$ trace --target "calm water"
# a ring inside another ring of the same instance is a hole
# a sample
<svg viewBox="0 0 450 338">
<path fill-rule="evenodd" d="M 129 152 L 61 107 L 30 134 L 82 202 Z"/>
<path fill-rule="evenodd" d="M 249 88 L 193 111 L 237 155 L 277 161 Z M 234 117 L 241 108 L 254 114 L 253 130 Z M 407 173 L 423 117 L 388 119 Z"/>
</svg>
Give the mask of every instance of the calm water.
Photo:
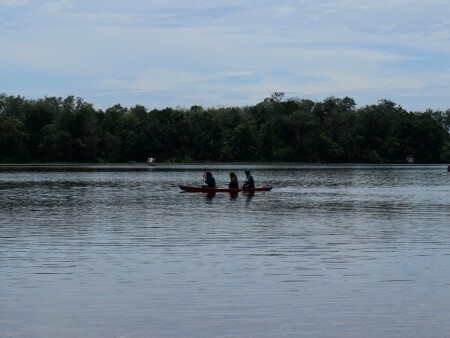
<svg viewBox="0 0 450 338">
<path fill-rule="evenodd" d="M 203 166 L 160 166 L 153 168 L 134 166 L 113 168 L 109 167 L 0 169 L 0 337 L 450 337 L 450 175 L 444 166 L 414 167 L 253 167 L 256 183 L 274 186 L 271 192 L 233 196 L 226 194 L 207 195 L 181 192 L 177 184 L 201 185 Z M 230 169 L 236 170 L 239 179 L 244 179 L 243 166 L 211 166 L 217 181 L 225 185 Z"/>
</svg>

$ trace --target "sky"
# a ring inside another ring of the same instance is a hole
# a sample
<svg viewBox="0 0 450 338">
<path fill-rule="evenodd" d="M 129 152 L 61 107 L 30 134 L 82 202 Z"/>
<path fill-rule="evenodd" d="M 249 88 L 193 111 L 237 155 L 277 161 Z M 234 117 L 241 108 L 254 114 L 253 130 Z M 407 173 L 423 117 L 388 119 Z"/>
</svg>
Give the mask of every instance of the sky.
<svg viewBox="0 0 450 338">
<path fill-rule="evenodd" d="M 450 108 L 450 1 L 443 0 L 163 0 L 0 0 L 0 93 L 19 95 L 28 99 L 74 96 L 92 104 L 99 110 L 118 104 L 127 107 L 142 105 L 150 109 L 199 105 L 205 107 L 223 107 L 255 105 L 276 92 L 285 92 L 285 97 L 321 101 L 330 96 L 354 98 L 358 107 L 377 103 L 381 99 L 390 100 L 410 111 L 445 110 Z"/>
</svg>

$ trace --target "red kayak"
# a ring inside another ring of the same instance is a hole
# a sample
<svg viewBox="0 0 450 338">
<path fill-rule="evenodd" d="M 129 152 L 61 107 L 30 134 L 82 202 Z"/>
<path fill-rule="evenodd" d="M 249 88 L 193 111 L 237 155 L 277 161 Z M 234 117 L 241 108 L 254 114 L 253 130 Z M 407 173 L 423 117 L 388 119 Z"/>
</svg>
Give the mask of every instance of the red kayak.
<svg viewBox="0 0 450 338">
<path fill-rule="evenodd" d="M 242 188 L 238 189 L 222 188 L 211 188 L 207 187 L 189 186 L 179 186 L 183 191 L 190 192 L 214 193 L 219 192 L 233 193 L 244 192 L 252 193 L 253 192 L 269 191 L 273 188 L 271 187 L 261 187 L 244 189 Z"/>
</svg>

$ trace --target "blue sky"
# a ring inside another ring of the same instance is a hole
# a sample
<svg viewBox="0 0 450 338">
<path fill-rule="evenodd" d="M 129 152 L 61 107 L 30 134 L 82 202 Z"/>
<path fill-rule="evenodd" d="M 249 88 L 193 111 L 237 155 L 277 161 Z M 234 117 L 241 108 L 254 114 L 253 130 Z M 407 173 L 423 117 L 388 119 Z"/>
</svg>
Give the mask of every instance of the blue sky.
<svg viewBox="0 0 450 338">
<path fill-rule="evenodd" d="M 199 105 L 206 107 L 254 105 L 275 92 L 285 92 L 287 97 L 305 98 L 320 101 L 329 96 L 354 98 L 359 106 L 376 103 L 381 99 L 389 99 L 409 110 L 423 111 L 428 108 L 446 110 L 450 106 L 450 0 L 246 0 L 163 0 L 0 0 L 0 93 L 34 98 L 74 95 L 103 109 L 119 103 L 125 106 L 143 105 L 150 109 L 157 108 Z"/>
</svg>

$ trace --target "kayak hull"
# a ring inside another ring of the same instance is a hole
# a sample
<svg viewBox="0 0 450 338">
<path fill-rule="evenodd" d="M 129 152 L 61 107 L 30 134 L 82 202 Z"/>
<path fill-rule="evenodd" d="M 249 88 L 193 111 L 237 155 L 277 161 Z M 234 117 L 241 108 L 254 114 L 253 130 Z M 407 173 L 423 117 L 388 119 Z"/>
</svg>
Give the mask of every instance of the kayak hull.
<svg viewBox="0 0 450 338">
<path fill-rule="evenodd" d="M 240 188 L 239 189 L 221 188 L 197 187 L 199 186 L 179 186 L 181 190 L 188 192 L 192 192 L 211 193 L 216 193 L 220 192 L 231 193 L 246 192 L 250 193 L 257 192 L 269 191 L 273 188 L 271 187 L 260 187 L 248 189 L 244 189 Z"/>
</svg>

